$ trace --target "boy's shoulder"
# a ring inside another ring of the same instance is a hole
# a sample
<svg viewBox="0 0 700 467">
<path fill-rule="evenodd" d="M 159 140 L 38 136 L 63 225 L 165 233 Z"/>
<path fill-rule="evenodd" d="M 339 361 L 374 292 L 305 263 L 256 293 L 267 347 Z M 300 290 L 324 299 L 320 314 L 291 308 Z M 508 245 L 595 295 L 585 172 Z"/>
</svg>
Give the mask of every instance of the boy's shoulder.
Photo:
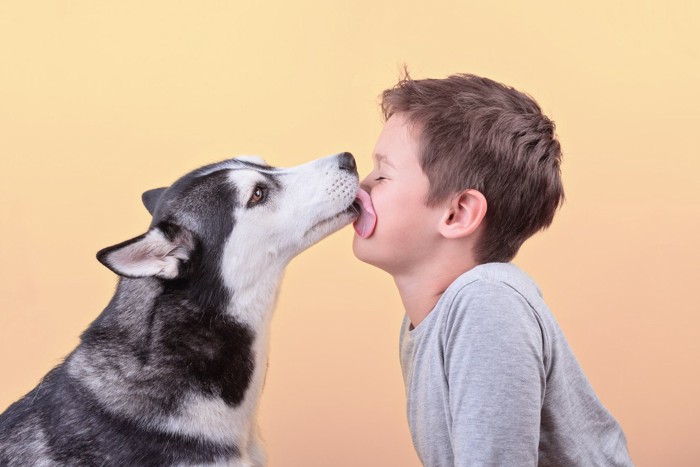
<svg viewBox="0 0 700 467">
<path fill-rule="evenodd" d="M 537 284 L 521 269 L 513 263 L 483 263 L 467 271 L 457 278 L 446 290 L 442 297 L 449 300 L 459 296 L 479 296 L 487 292 L 505 295 L 516 294 L 521 296 L 532 305 L 542 300 L 542 294 Z"/>
<path fill-rule="evenodd" d="M 449 285 L 429 314 L 417 328 L 413 328 L 407 314 L 404 318 L 402 325 L 402 336 L 421 336 L 427 333 L 435 335 L 449 336 L 455 333 L 468 334 L 476 330 L 496 330 L 503 334 L 526 332 L 536 335 L 545 332 L 542 328 L 551 324 L 552 316 L 542 298 L 539 287 L 528 275 L 517 266 L 511 263 L 483 263 L 463 273 Z"/>
<path fill-rule="evenodd" d="M 547 340 L 545 328 L 551 326 L 549 312 L 543 300 L 537 284 L 517 266 L 511 263 L 486 263 L 475 267 L 458 277 L 447 289 L 434 309 L 436 326 L 439 322 L 439 332 L 445 336 L 446 340 L 453 340 L 457 335 L 459 340 L 466 339 L 472 341 L 478 336 L 485 337 L 497 335 L 507 339 L 519 336 L 533 342 Z"/>
</svg>

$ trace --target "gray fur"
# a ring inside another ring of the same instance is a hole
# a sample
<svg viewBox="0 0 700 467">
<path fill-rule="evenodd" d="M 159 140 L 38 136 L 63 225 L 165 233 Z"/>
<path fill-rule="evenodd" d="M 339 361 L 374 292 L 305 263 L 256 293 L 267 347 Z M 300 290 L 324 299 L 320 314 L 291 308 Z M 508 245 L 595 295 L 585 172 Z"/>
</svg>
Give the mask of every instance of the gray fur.
<svg viewBox="0 0 700 467">
<path fill-rule="evenodd" d="M 342 166 L 351 156 L 347 153 L 318 160 L 299 169 L 282 170 L 257 163 L 257 159 L 229 160 L 193 171 L 168 187 L 145 192 L 142 201 L 154 217 L 147 233 L 98 252 L 98 259 L 120 275 L 115 294 L 105 309 L 84 332 L 77 348 L 43 378 L 39 385 L 0 415 L 0 466 L 69 466 L 265 465 L 265 454 L 258 437 L 255 413 L 266 370 L 270 318 L 286 262 L 307 247 L 351 221 L 354 216 L 352 204 L 357 187 L 357 173 Z M 303 224 L 296 213 L 298 238 L 292 243 L 284 231 L 265 230 L 274 240 L 266 247 L 263 236 L 244 242 L 257 227 L 245 225 L 248 219 L 273 225 L 286 225 L 269 216 L 284 216 L 292 207 L 309 215 L 308 227 Z M 315 182 L 323 199 L 310 199 L 308 209 L 302 202 L 310 196 L 306 191 L 290 202 L 282 201 Z M 267 197 L 259 202 L 246 191 L 262 187 Z M 342 196 L 327 187 L 342 186 Z"/>
</svg>

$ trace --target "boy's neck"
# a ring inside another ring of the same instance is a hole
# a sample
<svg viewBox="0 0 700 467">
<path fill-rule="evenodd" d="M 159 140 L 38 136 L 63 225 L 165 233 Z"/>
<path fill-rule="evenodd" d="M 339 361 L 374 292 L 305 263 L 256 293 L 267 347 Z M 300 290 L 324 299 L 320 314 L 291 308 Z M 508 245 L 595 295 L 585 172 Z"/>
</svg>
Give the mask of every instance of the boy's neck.
<svg viewBox="0 0 700 467">
<path fill-rule="evenodd" d="M 474 261 L 464 264 L 450 268 L 441 267 L 438 271 L 427 267 L 416 273 L 403 275 L 394 275 L 394 280 L 400 295 L 406 313 L 413 327 L 417 327 L 428 315 L 432 311 L 445 290 L 460 276 L 477 265 Z"/>
</svg>

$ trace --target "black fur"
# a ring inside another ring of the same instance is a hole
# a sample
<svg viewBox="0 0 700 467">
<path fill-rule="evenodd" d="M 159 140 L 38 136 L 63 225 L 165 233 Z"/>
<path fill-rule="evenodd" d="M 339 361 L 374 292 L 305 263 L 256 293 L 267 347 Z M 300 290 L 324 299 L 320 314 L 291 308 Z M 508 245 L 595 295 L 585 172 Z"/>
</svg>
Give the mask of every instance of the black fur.
<svg viewBox="0 0 700 467">
<path fill-rule="evenodd" d="M 168 188 L 152 190 L 143 194 L 143 202 L 153 217 L 149 229 L 158 229 L 162 235 L 147 233 L 99 252 L 98 259 L 121 276 L 110 303 L 82 334 L 79 346 L 58 366 L 47 374 L 38 386 L 0 415 L 0 467 L 33 465 L 108 466 L 157 466 L 220 463 L 244 459 L 263 464 L 264 456 L 250 416 L 259 395 L 247 392 L 264 379 L 264 368 L 255 368 L 256 362 L 266 362 L 266 349 L 256 341 L 256 330 L 235 319 L 260 310 L 232 310 L 236 292 L 227 288 L 221 275 L 223 252 L 236 224 L 235 209 L 260 209 L 263 205 L 274 206 L 282 175 L 269 166 L 247 161 L 226 161 L 193 171 Z M 265 199 L 250 204 L 250 193 L 237 193 L 230 172 L 244 167 L 259 169 L 261 183 L 267 190 Z M 340 157 L 338 169 L 357 187 L 357 177 L 349 153 Z M 330 220 L 344 214 L 349 223 L 352 198 Z M 231 427 L 240 421 L 235 409 L 245 402 L 242 428 Z M 212 419 L 223 411 L 233 418 Z M 248 445 L 235 446 L 236 438 Z M 198 425 L 187 424 L 196 416 Z M 347 196 L 349 186 L 340 185 Z"/>
<path fill-rule="evenodd" d="M 156 207 L 161 196 L 168 188 L 158 188 L 156 189 L 148 190 L 142 194 L 142 201 L 144 205 L 147 209 L 150 214 L 153 215 Z"/>
<path fill-rule="evenodd" d="M 194 247 L 176 279 L 140 278 L 120 278 L 115 295 L 102 313 L 82 335 L 78 348 L 44 378 L 40 385 L 0 416 L 0 465 L 26 465 L 32 462 L 31 454 L 15 448 L 20 443 L 30 443 L 41 432 L 46 453 L 59 465 L 159 466 L 180 463 L 193 464 L 211 462 L 238 455 L 239 447 L 169 433 L 148 425 L 147 421 L 178 414 L 185 396 L 193 393 L 220 398 L 232 408 L 240 404 L 250 383 L 254 364 L 252 352 L 254 332 L 225 313 L 232 297 L 220 277 L 219 269 L 224 245 L 234 226 L 233 210 L 236 200 L 234 188 L 226 181 L 227 171 L 217 171 L 201 177 L 185 176 L 155 198 L 143 199 L 154 216 L 151 226 L 160 228 L 169 239 L 181 234 L 179 220 L 186 216 L 197 217 L 197 229 L 187 232 L 194 237 Z M 105 396 L 92 390 L 88 378 L 77 378 L 67 369 L 79 352 L 82 356 L 80 372 L 114 381 L 115 395 Z M 138 416 L 121 410 L 121 402 L 136 409 Z"/>
<path fill-rule="evenodd" d="M 45 376 L 41 384 L 20 401 L 12 405 L 3 415 L 0 431 L 2 438 L 9 439 L 19 430 L 29 414 L 35 415 L 33 429 L 41 426 L 47 434 L 46 443 L 52 459 L 59 465 L 74 466 L 161 466 L 180 462 L 205 463 L 236 455 L 237 447 L 220 445 L 196 439 L 144 429 L 127 418 L 119 417 L 106 411 L 100 403 L 81 383 L 70 376 L 62 364 Z M 0 465 L 28 465 L 21 459 L 6 458 L 3 454 L 0 458 Z"/>
</svg>

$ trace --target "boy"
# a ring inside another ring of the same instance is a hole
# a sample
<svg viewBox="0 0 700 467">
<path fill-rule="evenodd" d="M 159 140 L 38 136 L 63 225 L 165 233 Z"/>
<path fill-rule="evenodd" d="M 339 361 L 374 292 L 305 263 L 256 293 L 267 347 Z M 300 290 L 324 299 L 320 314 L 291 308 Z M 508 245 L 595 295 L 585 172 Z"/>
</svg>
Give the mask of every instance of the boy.
<svg viewBox="0 0 700 467">
<path fill-rule="evenodd" d="M 585 466 L 632 465 L 621 428 L 598 400 L 534 282 L 510 262 L 523 242 L 536 232 L 549 226 L 564 196 L 560 175 L 561 152 L 554 125 L 529 96 L 489 79 L 471 75 L 456 75 L 443 79 L 413 80 L 408 76 L 381 96 L 386 124 L 376 144 L 373 171 L 362 183 L 360 216 L 355 223 L 354 254 L 360 259 L 392 274 L 406 312 L 401 332 L 400 353 L 407 398 L 407 414 L 414 447 L 425 466 Z"/>
</svg>

